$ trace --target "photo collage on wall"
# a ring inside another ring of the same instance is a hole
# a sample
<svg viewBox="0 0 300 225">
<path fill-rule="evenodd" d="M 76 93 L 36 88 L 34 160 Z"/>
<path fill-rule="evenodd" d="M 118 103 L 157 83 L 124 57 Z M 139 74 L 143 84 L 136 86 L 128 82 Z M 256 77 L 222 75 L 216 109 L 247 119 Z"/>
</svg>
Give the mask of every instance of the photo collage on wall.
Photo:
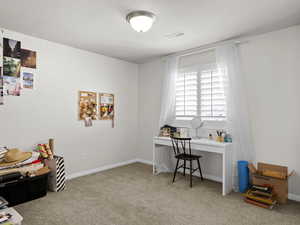
<svg viewBox="0 0 300 225">
<path fill-rule="evenodd" d="M 97 120 L 97 94 L 96 92 L 80 91 L 79 92 L 79 120 L 84 120 L 85 126 L 87 127 L 92 126 L 92 120 Z"/>
<path fill-rule="evenodd" d="M 14 40 L 6 38 L 3 38 L 3 72 L 4 94 L 8 95 L 19 96 L 20 96 L 21 88 L 20 74 L 21 68 L 21 42 L 19 41 Z"/>
<path fill-rule="evenodd" d="M 114 127 L 114 94 L 99 93 L 99 106 L 97 103 L 97 92 L 79 91 L 79 120 L 84 120 L 84 122 L 86 127 L 92 126 L 92 120 L 112 120 L 112 127 Z M 97 115 L 97 108 L 99 112 Z"/>
<path fill-rule="evenodd" d="M 99 100 L 100 110 L 99 108 L 100 115 L 100 119 L 103 120 L 112 120 L 114 115 L 114 96 L 111 94 L 99 94 Z"/>
<path fill-rule="evenodd" d="M 34 69 L 37 69 L 36 62 L 36 53 L 37 52 L 21 48 L 21 43 L 20 41 L 4 37 L 3 36 L 2 52 L 1 50 L 2 56 L 2 66 L 0 76 L 0 105 L 4 105 L 4 96 L 21 96 L 21 89 L 33 89 L 34 77 Z"/>
</svg>

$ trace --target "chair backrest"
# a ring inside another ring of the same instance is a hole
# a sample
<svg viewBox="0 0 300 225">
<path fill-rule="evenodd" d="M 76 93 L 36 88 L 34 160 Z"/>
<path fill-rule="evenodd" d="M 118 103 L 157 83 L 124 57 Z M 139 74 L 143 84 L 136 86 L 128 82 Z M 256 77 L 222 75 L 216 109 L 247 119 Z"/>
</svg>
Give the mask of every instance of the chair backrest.
<svg viewBox="0 0 300 225">
<path fill-rule="evenodd" d="M 171 137 L 172 144 L 173 148 L 174 154 L 177 155 L 184 153 L 185 154 L 190 154 L 191 156 L 191 142 L 190 144 L 191 138 L 183 138 Z M 186 148 L 188 148 L 188 152 L 187 150 Z"/>
</svg>

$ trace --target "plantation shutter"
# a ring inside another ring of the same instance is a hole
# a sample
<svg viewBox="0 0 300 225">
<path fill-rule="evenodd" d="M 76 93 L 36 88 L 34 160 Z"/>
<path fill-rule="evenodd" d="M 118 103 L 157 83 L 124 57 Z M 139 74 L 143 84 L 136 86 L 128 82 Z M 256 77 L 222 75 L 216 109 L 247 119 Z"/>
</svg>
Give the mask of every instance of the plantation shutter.
<svg viewBox="0 0 300 225">
<path fill-rule="evenodd" d="M 199 54 L 195 54 L 181 57 L 179 63 L 179 72 L 176 81 L 176 115 L 177 119 L 191 119 L 195 116 L 200 116 L 204 120 L 224 120 L 226 116 L 226 104 L 223 83 L 222 79 L 225 71 L 217 70 L 216 65 L 215 51 L 211 50 Z"/>
</svg>

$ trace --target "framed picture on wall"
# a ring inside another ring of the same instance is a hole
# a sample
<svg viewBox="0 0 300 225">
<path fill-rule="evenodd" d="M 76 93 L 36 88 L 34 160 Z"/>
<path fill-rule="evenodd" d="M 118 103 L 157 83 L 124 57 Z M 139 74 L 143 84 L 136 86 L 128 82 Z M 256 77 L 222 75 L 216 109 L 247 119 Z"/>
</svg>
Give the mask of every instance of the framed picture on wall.
<svg viewBox="0 0 300 225">
<path fill-rule="evenodd" d="M 99 95 L 99 119 L 102 120 L 114 120 L 114 96 L 113 94 L 101 93 Z"/>
<path fill-rule="evenodd" d="M 79 120 L 85 120 L 88 118 L 90 118 L 92 120 L 97 120 L 97 94 L 96 92 L 80 91 L 79 92 Z"/>
<path fill-rule="evenodd" d="M 21 49 L 21 66 L 24 67 L 35 69 L 36 67 L 36 55 L 37 55 L 35 51 L 30 50 L 26 49 Z"/>
</svg>

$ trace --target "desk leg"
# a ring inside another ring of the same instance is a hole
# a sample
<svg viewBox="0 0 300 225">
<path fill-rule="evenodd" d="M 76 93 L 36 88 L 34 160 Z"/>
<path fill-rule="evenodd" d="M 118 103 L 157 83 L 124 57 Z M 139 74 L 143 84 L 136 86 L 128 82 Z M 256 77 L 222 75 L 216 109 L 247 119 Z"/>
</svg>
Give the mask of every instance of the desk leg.
<svg viewBox="0 0 300 225">
<path fill-rule="evenodd" d="M 153 175 L 157 174 L 156 173 L 156 156 L 155 152 L 156 150 L 156 146 L 154 142 L 153 143 Z"/>
<path fill-rule="evenodd" d="M 223 154 L 223 178 L 222 191 L 222 195 L 224 196 L 232 191 L 232 153 L 230 149 L 226 149 Z"/>
<path fill-rule="evenodd" d="M 170 160 L 170 155 L 169 157 L 170 151 L 165 151 L 170 149 L 169 148 L 169 146 L 162 146 L 158 144 L 153 143 L 153 174 L 156 175 L 157 175 L 162 172 L 172 172 L 174 171 L 170 169 L 170 162 L 163 161 L 166 160 Z M 168 147 L 167 149 L 160 149 L 160 147 Z"/>
</svg>

